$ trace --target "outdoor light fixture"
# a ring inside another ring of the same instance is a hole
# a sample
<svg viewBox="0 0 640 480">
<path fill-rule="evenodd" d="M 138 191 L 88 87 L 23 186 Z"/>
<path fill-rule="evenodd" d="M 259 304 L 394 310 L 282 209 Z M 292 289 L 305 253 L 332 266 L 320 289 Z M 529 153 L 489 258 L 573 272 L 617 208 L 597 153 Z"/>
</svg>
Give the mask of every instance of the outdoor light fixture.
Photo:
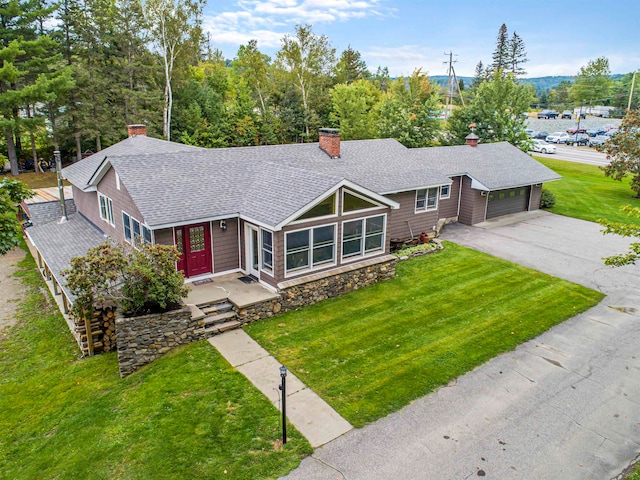
<svg viewBox="0 0 640 480">
<path fill-rule="evenodd" d="M 286 382 L 287 370 L 286 366 L 283 365 L 279 368 L 281 377 L 281 384 L 279 387 L 282 393 L 282 441 L 283 445 L 287 443 L 286 426 Z"/>
<path fill-rule="evenodd" d="M 220 226 L 221 230 L 226 231 L 227 227 L 226 220 L 221 220 L 220 222 Z"/>
</svg>

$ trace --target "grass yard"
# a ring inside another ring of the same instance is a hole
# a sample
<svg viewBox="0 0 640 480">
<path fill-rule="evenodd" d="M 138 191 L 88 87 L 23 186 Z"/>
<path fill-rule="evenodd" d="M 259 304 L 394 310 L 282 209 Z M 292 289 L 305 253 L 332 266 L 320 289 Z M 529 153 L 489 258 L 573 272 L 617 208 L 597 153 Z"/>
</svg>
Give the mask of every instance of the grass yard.
<svg viewBox="0 0 640 480">
<path fill-rule="evenodd" d="M 57 175 L 55 172 L 47 171 L 43 173 L 27 172 L 22 173 L 18 176 L 14 177 L 10 174 L 1 175 L 11 178 L 15 178 L 26 184 L 29 188 L 33 189 L 57 186 Z M 70 185 L 70 183 L 65 180 L 63 185 Z"/>
<path fill-rule="evenodd" d="M 362 426 L 399 409 L 414 399 L 423 396 L 501 353 L 509 350 L 598 303 L 604 297 L 599 292 L 469 249 L 447 242 L 443 251 L 399 263 L 395 279 L 271 319 L 252 324 L 245 330 L 355 426 Z"/>
<path fill-rule="evenodd" d="M 82 360 L 76 358 L 79 352 L 63 320 L 50 299 L 31 256 L 20 265 L 28 295 L 19 313 L 20 324 L 0 337 L 0 478 L 13 480 L 43 478 L 78 479 L 161 479 L 194 478 L 257 479 L 276 478 L 287 473 L 312 451 L 307 441 L 291 427 L 288 431 L 292 441 L 282 450 L 278 444 L 280 433 L 279 414 L 272 404 L 206 342 L 200 342 L 180 348 L 124 380 L 119 378 L 116 354 L 106 354 Z"/>
<path fill-rule="evenodd" d="M 599 219 L 603 218 L 611 221 L 627 223 L 636 223 L 640 221 L 628 216 L 619 210 L 622 205 L 631 205 L 640 208 L 640 199 L 634 198 L 634 194 L 630 188 L 630 178 L 625 178 L 621 183 L 605 176 L 603 172 L 596 166 L 567 161 L 536 157 L 534 158 L 563 176 L 562 180 L 545 183 L 543 187 L 556 195 L 556 205 L 548 211 L 558 214 L 595 222 Z"/>
</svg>

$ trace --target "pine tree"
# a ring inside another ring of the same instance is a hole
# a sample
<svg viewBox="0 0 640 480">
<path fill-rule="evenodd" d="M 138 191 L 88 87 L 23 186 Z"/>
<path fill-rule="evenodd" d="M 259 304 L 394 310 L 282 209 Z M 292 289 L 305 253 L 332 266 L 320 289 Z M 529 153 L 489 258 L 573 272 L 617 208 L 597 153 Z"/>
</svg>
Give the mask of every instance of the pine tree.
<svg viewBox="0 0 640 480">
<path fill-rule="evenodd" d="M 28 107 L 32 110 L 33 105 L 47 100 L 50 96 L 50 78 L 46 75 L 49 71 L 49 65 L 56 63 L 53 49 L 54 45 L 50 38 L 43 34 L 42 29 L 43 19 L 50 15 L 53 7 L 44 7 L 37 2 L 26 2 L 20 3 L 13 1 L 0 7 L 0 129 L 4 131 L 8 157 L 13 175 L 19 175 L 18 156 L 22 149 L 21 133 L 26 124 L 31 130 L 34 126 L 34 118 L 25 119 L 23 114 Z"/>
<path fill-rule="evenodd" d="M 522 65 L 528 61 L 523 40 L 516 32 L 514 32 L 508 44 L 509 55 L 508 62 L 506 69 L 514 74 L 515 77 L 525 76 L 526 72 Z"/>
<path fill-rule="evenodd" d="M 477 87 L 479 85 L 484 81 L 485 81 L 487 77 L 487 73 L 485 69 L 482 61 L 479 61 L 475 69 L 474 75 L 471 86 L 473 88 Z"/>
<path fill-rule="evenodd" d="M 361 79 L 369 79 L 371 75 L 367 68 L 366 62 L 361 58 L 361 54 L 349 45 L 346 50 L 343 51 L 337 63 L 335 70 L 335 80 L 337 84 L 344 83 L 349 84 Z"/>
<path fill-rule="evenodd" d="M 494 72 L 501 70 L 504 75 L 504 72 L 508 66 L 509 60 L 509 38 L 506 24 L 503 23 L 499 30 L 496 43 L 496 48 L 492 56 L 492 63 L 490 66 L 489 71 L 492 76 Z"/>
</svg>

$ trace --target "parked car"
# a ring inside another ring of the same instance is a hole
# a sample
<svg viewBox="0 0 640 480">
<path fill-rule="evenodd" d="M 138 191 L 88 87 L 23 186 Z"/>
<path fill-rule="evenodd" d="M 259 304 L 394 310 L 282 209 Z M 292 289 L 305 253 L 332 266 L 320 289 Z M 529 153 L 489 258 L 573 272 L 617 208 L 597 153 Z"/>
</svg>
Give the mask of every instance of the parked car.
<svg viewBox="0 0 640 480">
<path fill-rule="evenodd" d="M 537 118 L 540 119 L 556 119 L 559 115 L 559 113 L 553 110 L 543 110 L 537 114 Z"/>
<path fill-rule="evenodd" d="M 563 119 L 572 119 L 572 112 L 568 110 L 566 110 L 562 112 L 561 117 Z"/>
<path fill-rule="evenodd" d="M 608 130 L 604 135 L 611 137 L 615 136 L 618 132 L 618 129 L 614 129 Z"/>
<path fill-rule="evenodd" d="M 569 134 L 565 132 L 553 132 L 553 133 L 547 136 L 545 140 L 550 143 L 565 143 L 569 136 Z"/>
<path fill-rule="evenodd" d="M 525 133 L 531 138 L 537 133 L 537 131 L 532 129 L 525 129 Z"/>
<path fill-rule="evenodd" d="M 602 135 L 607 131 L 605 128 L 601 127 L 596 127 L 586 130 L 586 132 L 590 137 L 594 137 L 598 135 Z"/>
<path fill-rule="evenodd" d="M 556 153 L 556 146 L 550 144 L 543 140 L 537 139 L 533 141 L 532 151 L 541 153 L 550 154 Z"/>
<path fill-rule="evenodd" d="M 549 133 L 545 131 L 538 131 L 540 132 L 536 132 L 534 136 L 531 138 L 545 140 Z"/>
<path fill-rule="evenodd" d="M 611 138 L 612 137 L 610 137 L 606 135 L 596 135 L 598 136 L 590 137 L 589 140 L 588 146 L 590 147 L 594 147 L 597 145 L 601 145 Z"/>
<path fill-rule="evenodd" d="M 565 143 L 568 145 L 588 145 L 589 141 L 589 136 L 585 133 L 578 133 L 569 136 Z"/>
<path fill-rule="evenodd" d="M 574 128 L 570 128 L 565 131 L 570 135 L 572 135 L 578 133 L 582 133 L 582 134 L 586 133 L 586 129 L 582 128 L 578 129 Z"/>
</svg>

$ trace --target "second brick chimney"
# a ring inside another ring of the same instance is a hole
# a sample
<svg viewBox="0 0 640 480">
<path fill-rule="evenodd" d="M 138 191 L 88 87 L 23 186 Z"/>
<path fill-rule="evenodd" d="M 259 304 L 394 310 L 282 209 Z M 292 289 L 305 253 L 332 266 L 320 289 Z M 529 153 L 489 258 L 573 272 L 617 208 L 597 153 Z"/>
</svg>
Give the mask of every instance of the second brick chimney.
<svg viewBox="0 0 640 480">
<path fill-rule="evenodd" d="M 465 137 L 466 143 L 468 145 L 472 147 L 477 147 L 479 139 L 479 137 L 473 133 L 471 133 Z"/>
<path fill-rule="evenodd" d="M 139 136 L 146 136 L 147 131 L 146 130 L 146 125 L 140 124 L 136 124 L 134 125 L 129 125 L 127 126 L 128 132 L 128 137 Z"/>
<path fill-rule="evenodd" d="M 330 128 L 321 128 L 319 131 L 319 145 L 320 149 L 324 151 L 328 155 L 332 158 L 340 158 L 340 134 L 338 129 Z"/>
</svg>

